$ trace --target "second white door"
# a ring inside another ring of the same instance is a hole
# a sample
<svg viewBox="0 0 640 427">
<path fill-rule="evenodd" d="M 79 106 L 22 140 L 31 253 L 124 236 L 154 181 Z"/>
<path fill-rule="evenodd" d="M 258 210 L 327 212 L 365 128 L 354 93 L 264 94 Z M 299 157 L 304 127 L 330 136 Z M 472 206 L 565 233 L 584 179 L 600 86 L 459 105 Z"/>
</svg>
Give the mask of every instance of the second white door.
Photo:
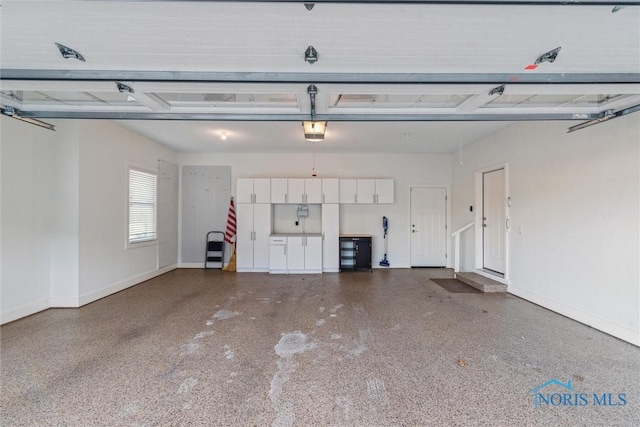
<svg viewBox="0 0 640 427">
<path fill-rule="evenodd" d="M 410 194 L 411 262 L 411 267 L 446 267 L 446 236 L 447 232 L 446 211 L 446 188 L 413 187 Z"/>
<path fill-rule="evenodd" d="M 505 249 L 506 245 L 505 224 L 506 219 L 505 196 L 505 169 L 499 169 L 494 171 L 486 172 L 483 175 L 483 221 L 482 225 L 483 247 L 483 268 L 502 274 L 505 272 Z"/>
</svg>

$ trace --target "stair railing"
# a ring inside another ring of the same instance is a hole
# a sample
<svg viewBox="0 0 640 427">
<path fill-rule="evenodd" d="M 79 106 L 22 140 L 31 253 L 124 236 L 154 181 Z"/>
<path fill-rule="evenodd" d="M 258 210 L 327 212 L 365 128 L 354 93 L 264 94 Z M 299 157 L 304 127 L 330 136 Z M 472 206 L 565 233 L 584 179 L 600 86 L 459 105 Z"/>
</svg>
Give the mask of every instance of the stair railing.
<svg viewBox="0 0 640 427">
<path fill-rule="evenodd" d="M 460 234 L 464 231 L 474 226 L 476 222 L 472 221 L 456 230 L 451 235 L 454 239 L 454 273 L 459 272 L 460 268 Z"/>
</svg>

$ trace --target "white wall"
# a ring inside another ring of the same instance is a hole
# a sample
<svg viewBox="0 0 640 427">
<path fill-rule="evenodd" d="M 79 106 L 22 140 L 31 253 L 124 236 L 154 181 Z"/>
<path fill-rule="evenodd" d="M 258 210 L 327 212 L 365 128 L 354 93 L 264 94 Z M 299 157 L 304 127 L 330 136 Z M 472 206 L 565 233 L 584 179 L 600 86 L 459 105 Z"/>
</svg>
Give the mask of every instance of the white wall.
<svg viewBox="0 0 640 427">
<path fill-rule="evenodd" d="M 56 133 L 3 116 L 0 120 L 1 132 L 0 144 L 2 152 L 1 165 L 1 195 L 2 263 L 0 305 L 2 323 L 47 308 L 49 301 L 49 270 L 50 266 L 49 237 L 53 170 L 50 159 L 52 155 Z"/>
<path fill-rule="evenodd" d="M 133 165 L 157 172 L 157 159 L 175 163 L 176 155 L 172 150 L 108 121 L 82 121 L 80 125 L 80 160 L 79 267 L 79 289 L 80 303 L 84 304 L 118 291 L 152 277 L 158 268 L 158 245 L 126 249 L 128 218 L 128 166 Z"/>
<path fill-rule="evenodd" d="M 158 270 L 158 245 L 126 250 L 127 224 L 128 165 L 135 165 L 156 171 L 158 159 L 176 163 L 176 154 L 171 150 L 110 122 L 102 121 L 53 121 L 58 131 L 52 132 L 2 116 L 1 142 L 2 158 L 1 227 L 2 267 L 1 322 L 5 323 L 52 306 L 77 307 L 128 287 L 176 266 Z"/>
<path fill-rule="evenodd" d="M 55 146 L 53 146 L 53 154 L 50 161 L 53 167 L 52 194 L 53 198 L 50 211 L 52 223 L 49 232 L 51 249 L 50 284 L 50 305 L 56 307 L 77 307 L 79 303 L 79 186 L 80 143 L 78 129 L 80 122 L 65 121 L 57 125 Z"/>
<path fill-rule="evenodd" d="M 463 149 L 463 164 L 459 166 L 457 157 L 453 162 L 453 225 L 455 229 L 474 219 L 468 208 L 474 204 L 474 176 L 477 170 L 508 162 L 510 195 L 512 199 L 510 245 L 510 277 L 509 292 L 640 346 L 640 150 L 640 115 L 635 114 L 567 134 L 568 122 L 524 123 L 516 124 Z M 464 239 L 463 269 L 474 269 L 473 229 L 468 231 Z"/>
<path fill-rule="evenodd" d="M 409 267 L 409 186 L 419 184 L 449 184 L 451 177 L 451 155 L 435 155 L 330 154 L 315 154 L 316 174 L 320 177 L 357 178 L 394 178 L 395 203 L 380 205 L 350 205 L 344 204 L 340 206 L 340 233 L 367 233 L 373 235 L 373 265 L 377 266 L 383 255 L 382 215 L 389 217 L 389 259 L 392 267 Z M 311 177 L 314 162 L 312 154 L 244 154 L 184 153 L 179 155 L 180 165 L 210 165 L 231 166 L 232 178 L 232 194 L 235 194 L 236 179 L 244 177 Z"/>
</svg>

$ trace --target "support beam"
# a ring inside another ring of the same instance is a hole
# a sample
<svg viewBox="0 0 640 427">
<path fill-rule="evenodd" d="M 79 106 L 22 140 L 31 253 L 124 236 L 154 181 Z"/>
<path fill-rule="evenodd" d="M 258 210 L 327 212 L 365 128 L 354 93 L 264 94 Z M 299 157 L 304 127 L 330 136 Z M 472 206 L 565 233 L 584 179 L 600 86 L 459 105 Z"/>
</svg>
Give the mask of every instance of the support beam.
<svg viewBox="0 0 640 427">
<path fill-rule="evenodd" d="M 107 112 L 49 111 L 24 111 L 21 116 L 26 117 L 56 119 L 96 119 L 119 120 L 178 120 L 211 121 L 302 121 L 309 118 L 308 114 L 232 114 L 185 113 Z M 551 114 L 531 114 L 520 113 L 516 114 L 320 114 L 316 115 L 316 120 L 336 122 L 395 122 L 464 121 L 536 121 L 559 120 L 576 120 L 577 118 L 571 113 Z M 577 119 L 586 120 L 601 118 L 601 114 L 596 113 L 594 114 L 583 114 Z"/>
<path fill-rule="evenodd" d="M 539 85 L 562 84 L 617 84 L 640 83 L 640 73 L 568 73 L 546 74 L 522 73 L 507 74 L 503 73 L 334 73 L 258 72 L 200 72 L 178 71 L 137 71 L 115 70 L 49 70 L 27 69 L 0 69 L 0 82 L 9 81 L 31 81 L 35 80 L 56 81 L 74 81 L 97 82 L 103 81 L 166 82 L 249 83 L 310 83 L 319 84 L 323 83 L 346 84 L 415 84 L 419 85 L 442 84 L 488 84 L 497 85 L 501 84 L 516 85 L 528 84 Z"/>
</svg>

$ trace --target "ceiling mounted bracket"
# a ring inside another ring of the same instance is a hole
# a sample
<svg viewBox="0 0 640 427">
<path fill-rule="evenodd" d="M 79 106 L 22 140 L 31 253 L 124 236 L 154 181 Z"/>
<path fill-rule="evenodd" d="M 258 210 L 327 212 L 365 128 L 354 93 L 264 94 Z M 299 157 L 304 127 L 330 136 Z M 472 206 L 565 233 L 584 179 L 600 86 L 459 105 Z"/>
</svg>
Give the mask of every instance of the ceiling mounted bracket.
<svg viewBox="0 0 640 427">
<path fill-rule="evenodd" d="M 10 106 L 2 106 L 0 109 L 0 113 L 5 116 L 12 118 L 34 125 L 53 131 L 55 131 L 55 126 L 37 119 L 28 117 L 23 117 L 20 110 L 14 108 Z"/>
<path fill-rule="evenodd" d="M 313 64 L 318 61 L 319 57 L 319 55 L 316 49 L 312 46 L 308 46 L 308 47 L 305 52 L 304 58 L 305 62 L 308 62 L 309 64 Z"/>
<path fill-rule="evenodd" d="M 640 111 L 640 104 L 630 107 L 626 108 L 616 112 L 612 109 L 608 109 L 601 113 L 599 117 L 593 119 L 568 128 L 567 134 L 590 126 L 591 126 L 613 119 L 636 112 Z"/>
<path fill-rule="evenodd" d="M 127 85 L 120 82 L 115 82 L 119 92 L 122 93 L 135 93 L 134 89 L 131 87 Z"/>
<path fill-rule="evenodd" d="M 309 94 L 310 98 L 311 118 L 313 121 L 315 117 L 315 97 L 318 92 L 317 88 L 314 84 L 310 84 L 307 89 L 307 93 Z"/>
<path fill-rule="evenodd" d="M 543 63 L 541 62 L 546 62 L 553 63 L 556 59 L 561 49 L 561 47 L 557 47 L 557 48 L 545 53 L 539 57 L 538 57 L 534 63 L 535 64 L 537 65 Z"/>
<path fill-rule="evenodd" d="M 496 87 L 490 90 L 488 94 L 490 96 L 495 95 L 499 95 L 499 96 L 503 94 L 506 86 L 506 84 L 502 84 L 502 85 Z"/>
<path fill-rule="evenodd" d="M 314 8 L 315 4 L 316 3 L 304 3 L 305 8 L 309 11 L 310 11 Z"/>
<path fill-rule="evenodd" d="M 85 62 L 85 58 L 77 51 L 73 49 L 63 45 L 56 42 L 55 44 L 58 48 L 61 54 L 65 59 L 74 58 L 79 60 L 83 62 Z"/>
</svg>

